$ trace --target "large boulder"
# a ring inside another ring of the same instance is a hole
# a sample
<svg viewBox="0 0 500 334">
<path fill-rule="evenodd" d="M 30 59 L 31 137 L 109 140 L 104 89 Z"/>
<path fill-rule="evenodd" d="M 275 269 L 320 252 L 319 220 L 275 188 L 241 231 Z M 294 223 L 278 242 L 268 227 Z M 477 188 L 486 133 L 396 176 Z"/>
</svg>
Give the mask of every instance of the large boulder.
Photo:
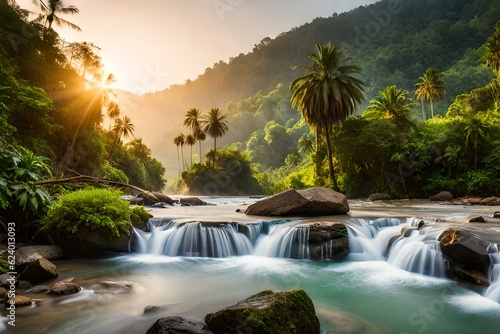
<svg viewBox="0 0 500 334">
<path fill-rule="evenodd" d="M 26 264 L 25 268 L 18 278 L 20 280 L 26 280 L 33 284 L 43 282 L 58 276 L 57 266 L 42 256 L 38 254 L 37 259 L 33 261 Z"/>
<path fill-rule="evenodd" d="M 206 330 L 204 324 L 193 320 L 191 320 L 176 316 L 167 317 L 158 319 L 152 327 L 150 327 L 146 334 L 212 334 L 212 332 Z"/>
<path fill-rule="evenodd" d="M 104 228 L 91 229 L 81 224 L 76 232 L 71 235 L 61 231 L 54 231 L 52 236 L 55 243 L 59 245 L 63 248 L 65 254 L 71 257 L 100 257 L 105 256 L 109 253 L 121 253 L 129 251 L 129 241 L 131 232 L 127 233 L 121 232 L 120 237 L 110 237 L 110 234 L 108 230 Z"/>
<path fill-rule="evenodd" d="M 346 226 L 342 223 L 330 222 L 313 222 L 307 224 L 309 227 L 309 258 L 312 260 L 341 260 L 347 257 L 350 251 L 347 230 Z"/>
<path fill-rule="evenodd" d="M 451 192 L 445 191 L 444 191 L 439 192 L 439 193 L 429 197 L 429 200 L 434 201 L 451 201 L 453 200 L 453 196 Z"/>
<path fill-rule="evenodd" d="M 443 254 L 449 262 L 452 270 L 455 268 L 465 268 L 469 270 L 473 270 L 481 273 L 487 277 L 490 270 L 491 262 L 488 250 L 490 243 L 472 233 L 454 228 L 449 228 L 442 233 L 439 237 L 440 245 Z"/>
<path fill-rule="evenodd" d="M 266 333 L 281 334 L 300 334 L 307 333 L 309 334 L 320 333 L 320 325 L 312 301 L 304 290 L 294 290 L 274 293 L 268 290 L 257 294 L 215 313 L 206 314 L 205 320 L 208 329 L 216 334 L 229 333 L 245 333 L 262 334 Z"/>
<path fill-rule="evenodd" d="M 49 295 L 67 295 L 79 293 L 81 291 L 81 287 L 71 281 L 73 279 L 68 279 L 54 283 L 48 292 Z"/>
<path fill-rule="evenodd" d="M 64 254 L 63 250 L 60 246 L 56 245 L 35 245 L 29 246 L 21 247 L 16 250 L 16 265 L 23 265 L 32 262 L 36 260 L 41 256 L 48 260 L 57 260 L 62 258 Z"/>
<path fill-rule="evenodd" d="M 276 195 L 265 198 L 257 202 L 252 204 L 246 208 L 245 214 L 250 215 L 273 216 L 324 216 L 329 215 L 344 214 L 349 211 L 349 205 L 346 196 L 331 189 L 317 187 L 301 190 L 289 190 Z"/>
</svg>

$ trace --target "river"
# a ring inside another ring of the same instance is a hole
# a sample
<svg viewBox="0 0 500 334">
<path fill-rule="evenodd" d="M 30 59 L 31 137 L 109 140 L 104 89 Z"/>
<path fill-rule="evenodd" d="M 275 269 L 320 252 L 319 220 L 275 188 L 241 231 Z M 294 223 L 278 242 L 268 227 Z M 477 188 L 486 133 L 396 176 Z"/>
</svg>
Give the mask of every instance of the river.
<svg viewBox="0 0 500 334">
<path fill-rule="evenodd" d="M 343 261 L 315 261 L 274 257 L 253 252 L 267 236 L 263 235 L 245 255 L 220 258 L 163 255 L 156 252 L 117 254 L 99 260 L 77 259 L 54 261 L 60 273 L 58 280 L 71 278 L 84 289 L 79 294 L 61 297 L 42 294 L 29 295 L 39 301 L 29 308 L 16 308 L 16 328 L 8 326 L 3 309 L 0 330 L 7 333 L 144 333 L 158 318 L 176 315 L 202 321 L 206 314 L 224 308 L 263 290 L 271 289 L 277 291 L 293 289 L 304 289 L 314 302 L 323 333 L 351 334 L 358 333 L 393 333 L 397 334 L 420 333 L 494 333 L 500 330 L 500 305 L 496 299 L 486 297 L 486 288 L 457 283 L 446 278 L 420 274 L 401 269 L 395 260 L 392 264 L 382 255 L 354 255 Z M 481 235 L 491 242 L 500 243 L 500 226 L 492 224 L 465 224 L 469 217 L 487 215 L 500 211 L 500 207 L 477 207 L 433 204 L 427 201 L 399 201 L 380 203 L 361 201 L 350 201 L 350 215 L 315 218 L 326 221 L 369 221 L 382 217 L 392 217 L 399 220 L 401 226 L 385 227 L 380 231 L 398 230 L 413 221 L 410 217 L 425 217 L 444 219 L 449 223 L 437 223 L 429 229 L 429 233 L 451 225 L 459 225 Z M 174 207 L 150 211 L 157 217 L 169 217 L 184 221 L 242 222 L 250 224 L 262 221 L 260 217 L 246 216 L 234 210 L 256 200 L 249 198 L 203 198 L 217 205 L 200 207 Z M 147 306 L 157 306 L 157 312 L 144 313 Z M 124 285 L 112 284 L 108 282 L 129 282 Z"/>
</svg>

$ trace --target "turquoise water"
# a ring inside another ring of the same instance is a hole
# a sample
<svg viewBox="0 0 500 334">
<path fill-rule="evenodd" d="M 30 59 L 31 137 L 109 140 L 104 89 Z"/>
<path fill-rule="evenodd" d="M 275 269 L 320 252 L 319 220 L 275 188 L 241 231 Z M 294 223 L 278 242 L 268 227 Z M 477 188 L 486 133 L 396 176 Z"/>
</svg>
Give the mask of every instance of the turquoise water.
<svg viewBox="0 0 500 334">
<path fill-rule="evenodd" d="M 393 265 L 385 261 L 390 255 L 380 250 L 380 245 L 386 244 L 390 233 L 400 233 L 397 224 L 372 232 L 373 240 L 362 240 L 363 247 L 345 261 L 324 261 L 316 262 L 305 259 L 292 259 L 253 255 L 234 256 L 215 258 L 136 254 L 126 254 L 99 260 L 86 260 L 56 261 L 60 274 L 58 280 L 71 278 L 84 289 L 77 295 L 55 297 L 44 294 L 29 295 L 40 300 L 34 306 L 17 309 L 15 329 L 6 325 L 6 318 L 2 317 L 0 331 L 8 333 L 107 333 L 144 333 L 159 318 L 166 316 L 182 316 L 202 321 L 206 314 L 224 308 L 263 290 L 271 289 L 277 291 L 303 288 L 314 302 L 323 333 L 352 334 L 366 334 L 389 333 L 399 334 L 422 333 L 497 333 L 500 329 L 500 303 L 483 296 L 487 288 L 459 284 L 444 278 L 437 278 L 400 269 L 401 260 L 394 260 Z M 423 257 L 436 258 L 432 241 L 417 236 L 409 245 L 417 243 L 431 245 L 424 251 L 418 248 Z M 134 282 L 133 288 L 103 286 L 103 281 L 122 282 Z M 159 311 L 145 315 L 144 309 L 151 305 L 160 307 Z M 421 267 L 412 264 L 408 270 Z"/>
<path fill-rule="evenodd" d="M 324 331 L 334 333 L 496 333 L 500 327 L 500 304 L 481 296 L 480 292 L 475 292 L 448 280 L 429 277 L 404 271 L 382 261 L 332 263 L 251 256 L 234 257 L 221 259 L 172 257 L 142 255 L 127 255 L 106 260 L 74 263 L 71 268 L 65 268 L 66 274 L 78 277 L 77 282 L 86 288 L 78 295 L 43 300 L 43 307 L 24 309 L 18 315 L 18 333 L 145 333 L 155 320 L 163 316 L 178 315 L 203 320 L 204 315 L 230 305 L 255 293 L 267 289 L 277 290 L 304 289 L 313 300 Z M 112 292 L 97 288 L 97 283 L 103 280 L 132 281 L 140 285 L 127 293 Z M 163 311 L 150 315 L 143 315 L 144 308 L 149 305 L 161 306 Z"/>
</svg>

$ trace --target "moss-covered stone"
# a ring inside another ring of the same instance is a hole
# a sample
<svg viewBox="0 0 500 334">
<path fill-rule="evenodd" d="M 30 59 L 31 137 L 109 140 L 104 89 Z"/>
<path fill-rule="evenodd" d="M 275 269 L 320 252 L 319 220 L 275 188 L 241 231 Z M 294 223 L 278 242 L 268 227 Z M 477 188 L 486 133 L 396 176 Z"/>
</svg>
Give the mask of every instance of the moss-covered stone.
<svg viewBox="0 0 500 334">
<path fill-rule="evenodd" d="M 265 290 L 246 299 L 215 313 L 210 313 L 205 317 L 205 321 L 209 330 L 216 334 L 229 333 L 277 334 L 309 333 L 308 334 L 320 333 L 320 328 L 319 321 L 316 315 L 314 306 L 311 300 L 304 290 L 294 290 L 275 293 L 269 290 Z"/>
</svg>

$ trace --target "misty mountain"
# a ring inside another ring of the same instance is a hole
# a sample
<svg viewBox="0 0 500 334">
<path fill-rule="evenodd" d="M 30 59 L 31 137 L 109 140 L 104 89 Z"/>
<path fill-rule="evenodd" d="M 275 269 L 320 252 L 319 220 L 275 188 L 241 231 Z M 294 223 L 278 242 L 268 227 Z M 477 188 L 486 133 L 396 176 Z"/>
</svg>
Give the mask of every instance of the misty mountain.
<svg viewBox="0 0 500 334">
<path fill-rule="evenodd" d="M 125 96 L 121 102 L 123 111 L 133 117 L 137 133 L 152 149 L 154 154 L 167 167 L 167 176 L 172 176 L 177 170 L 176 146 L 171 141 L 181 132 L 189 132 L 182 125 L 186 111 L 195 107 L 205 112 L 216 106 L 229 113 L 227 106 L 257 94 L 266 95 L 280 84 L 287 88 L 291 81 L 303 73 L 298 70 L 292 70 L 292 66 L 309 64 L 306 53 L 314 51 L 314 44 L 331 42 L 336 45 L 347 49 L 355 64 L 362 67 L 367 102 L 386 86 L 393 85 L 412 91 L 414 84 L 427 68 L 433 67 L 441 72 L 452 71 L 452 87 L 446 87 L 449 96 L 437 108 L 439 112 L 444 113 L 448 105 L 455 96 L 487 82 L 491 77 L 478 70 L 471 73 L 461 73 L 459 64 L 467 58 L 470 65 L 480 67 L 482 62 L 481 55 L 478 51 L 492 31 L 500 15 L 500 0 L 384 0 L 374 4 L 360 7 L 349 12 L 332 15 L 326 18 L 319 18 L 281 34 L 275 38 L 266 37 L 248 53 L 236 55 L 227 62 L 221 60 L 209 67 L 195 80 L 179 85 L 174 85 L 163 91 L 148 94 L 140 98 L 136 96 Z M 244 142 L 246 136 L 261 127 L 265 122 L 257 124 L 246 122 L 244 132 L 230 128 L 227 138 Z M 209 137 L 203 144 L 208 150 L 211 146 Z M 274 119 L 271 113 L 267 121 Z M 229 144 L 223 139 L 220 144 Z"/>
</svg>

